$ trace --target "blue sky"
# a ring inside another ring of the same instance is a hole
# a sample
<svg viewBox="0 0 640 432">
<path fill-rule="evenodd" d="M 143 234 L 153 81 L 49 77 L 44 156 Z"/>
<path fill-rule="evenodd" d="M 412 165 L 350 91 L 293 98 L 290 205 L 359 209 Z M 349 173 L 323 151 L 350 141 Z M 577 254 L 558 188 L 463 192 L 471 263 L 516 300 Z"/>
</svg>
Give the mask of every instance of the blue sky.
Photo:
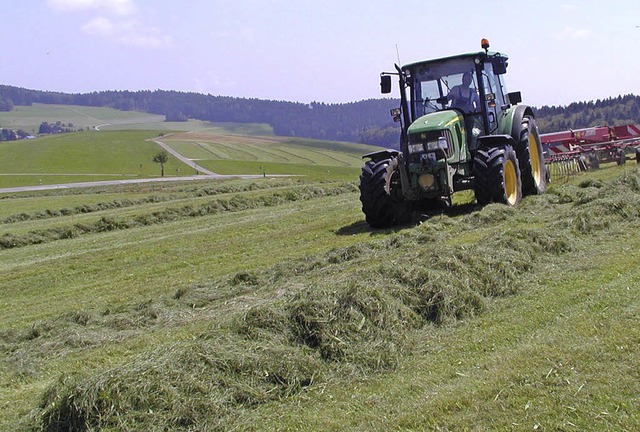
<svg viewBox="0 0 640 432">
<path fill-rule="evenodd" d="M 402 63 L 480 50 L 480 38 L 489 38 L 492 50 L 508 53 L 511 59 L 507 81 L 510 91 L 521 90 L 524 102 L 534 106 L 561 105 L 632 93 L 640 96 L 640 4 L 635 0 L 480 1 L 376 0 L 240 0 L 230 1 L 208 0 L 4 0 L 0 13 L 0 36 L 3 58 L 0 64 L 0 84 L 36 89 L 76 93 L 106 90 L 181 90 L 228 96 L 306 102 L 350 102 L 379 97 L 379 72 L 392 70 L 399 56 Z"/>
</svg>

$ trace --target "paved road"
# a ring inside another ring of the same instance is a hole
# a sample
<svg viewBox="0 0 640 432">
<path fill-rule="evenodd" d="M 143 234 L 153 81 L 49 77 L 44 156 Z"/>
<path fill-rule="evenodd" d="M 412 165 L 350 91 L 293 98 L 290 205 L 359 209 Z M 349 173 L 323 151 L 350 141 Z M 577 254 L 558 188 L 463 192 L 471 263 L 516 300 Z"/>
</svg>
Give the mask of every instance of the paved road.
<svg viewBox="0 0 640 432">
<path fill-rule="evenodd" d="M 61 189 L 78 188 L 102 186 L 119 185 L 141 183 L 164 182 L 187 181 L 212 179 L 235 178 L 251 179 L 256 178 L 263 178 L 263 175 L 222 175 L 217 174 L 213 175 L 202 175 L 174 177 L 165 177 L 138 179 L 129 179 L 104 181 L 69 183 L 18 187 L 4 188 L 0 188 L 0 194 L 5 193 L 36 191 Z M 266 175 L 266 177 L 288 177 L 288 175 Z"/>
</svg>

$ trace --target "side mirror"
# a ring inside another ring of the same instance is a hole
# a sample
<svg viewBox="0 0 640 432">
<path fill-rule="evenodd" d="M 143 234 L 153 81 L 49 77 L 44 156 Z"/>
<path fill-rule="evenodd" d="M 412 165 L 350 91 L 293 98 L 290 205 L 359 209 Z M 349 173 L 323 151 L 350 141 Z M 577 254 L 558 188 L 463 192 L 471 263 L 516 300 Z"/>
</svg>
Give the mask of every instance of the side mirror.
<svg viewBox="0 0 640 432">
<path fill-rule="evenodd" d="M 401 118 L 401 109 L 399 108 L 395 108 L 390 110 L 390 113 L 392 117 L 394 122 L 400 122 Z"/>
<path fill-rule="evenodd" d="M 508 64 L 507 60 L 503 57 L 498 57 L 491 60 L 493 71 L 496 75 L 501 75 L 506 73 L 507 68 Z"/>
<path fill-rule="evenodd" d="M 522 99 L 521 92 L 517 91 L 519 92 L 512 92 L 507 94 L 507 96 L 509 103 L 513 105 L 517 105 L 518 103 L 522 102 Z"/>
<path fill-rule="evenodd" d="M 381 93 L 386 94 L 387 94 L 391 92 L 391 76 L 389 75 L 381 75 L 381 79 L 380 83 L 381 89 Z"/>
</svg>

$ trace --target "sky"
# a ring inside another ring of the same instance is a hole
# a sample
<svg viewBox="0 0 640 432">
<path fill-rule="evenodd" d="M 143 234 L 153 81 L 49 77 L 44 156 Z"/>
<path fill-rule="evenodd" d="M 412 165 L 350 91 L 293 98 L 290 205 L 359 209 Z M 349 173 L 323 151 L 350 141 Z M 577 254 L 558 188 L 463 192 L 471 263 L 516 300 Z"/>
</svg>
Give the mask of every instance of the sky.
<svg viewBox="0 0 640 432">
<path fill-rule="evenodd" d="M 394 70 L 394 65 L 481 50 L 480 39 L 488 38 L 493 51 L 509 54 L 508 91 L 522 91 L 523 103 L 538 107 L 609 98 L 632 93 L 640 96 L 640 3 L 636 0 L 435 1 L 423 0 L 15 0 L 0 0 L 0 84 L 40 90 L 80 93 L 108 90 L 177 90 L 223 96 L 304 102 L 345 103 L 380 97 L 379 72 Z M 390 97 L 399 97 L 397 87 Z"/>
</svg>

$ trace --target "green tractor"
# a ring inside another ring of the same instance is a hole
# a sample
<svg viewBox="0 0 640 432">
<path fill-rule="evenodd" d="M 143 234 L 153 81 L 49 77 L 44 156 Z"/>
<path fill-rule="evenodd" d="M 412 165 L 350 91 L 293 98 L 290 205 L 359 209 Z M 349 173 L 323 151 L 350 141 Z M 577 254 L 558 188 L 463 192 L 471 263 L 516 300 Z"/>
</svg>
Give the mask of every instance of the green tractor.
<svg viewBox="0 0 640 432">
<path fill-rule="evenodd" d="M 514 206 L 526 195 L 545 193 L 548 178 L 541 143 L 531 107 L 521 104 L 520 92 L 507 93 L 504 80 L 508 57 L 503 54 L 489 51 L 489 42 L 483 38 L 482 45 L 483 51 L 409 64 L 402 67 L 396 66 L 397 73 L 381 73 L 381 93 L 391 93 L 391 75 L 399 76 L 401 108 L 390 111 L 395 120 L 401 123 L 400 150 L 387 149 L 367 154 L 360 178 L 360 199 L 366 220 L 373 228 L 382 228 L 410 222 L 414 211 L 430 211 L 450 206 L 453 193 L 473 189 L 478 204 L 483 205 L 493 202 Z"/>
</svg>

